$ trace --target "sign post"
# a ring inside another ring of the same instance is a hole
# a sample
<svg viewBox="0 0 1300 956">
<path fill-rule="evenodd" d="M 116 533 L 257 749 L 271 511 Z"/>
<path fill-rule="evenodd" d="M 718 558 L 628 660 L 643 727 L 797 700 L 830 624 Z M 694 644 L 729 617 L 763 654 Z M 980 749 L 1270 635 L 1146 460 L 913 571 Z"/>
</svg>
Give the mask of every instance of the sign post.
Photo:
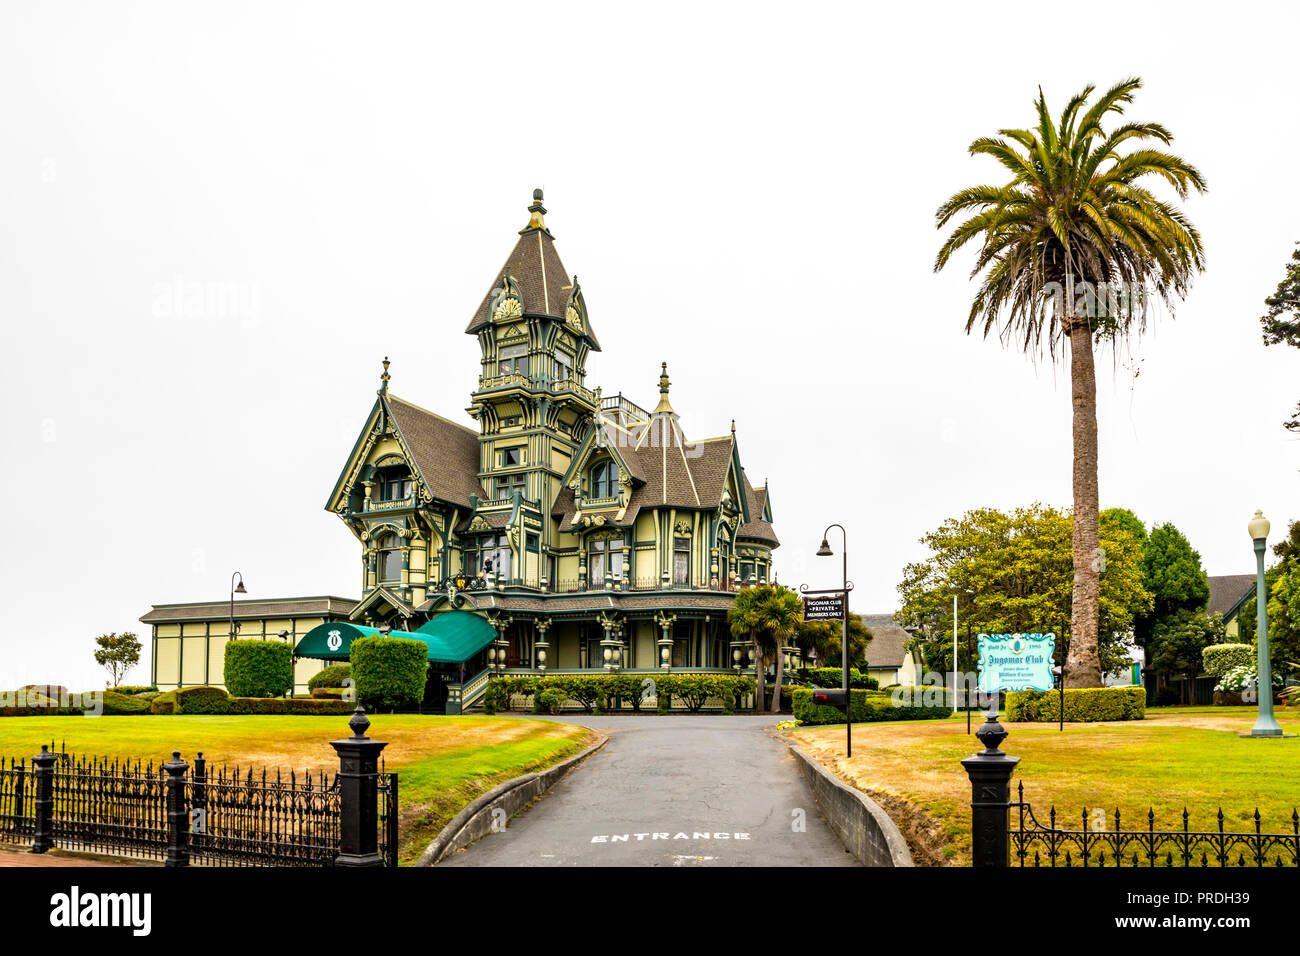
<svg viewBox="0 0 1300 956">
<path fill-rule="evenodd" d="M 804 591 L 804 600 L 804 621 L 840 621 L 842 625 L 842 687 L 838 692 L 823 690 L 814 691 L 814 703 L 840 707 L 844 713 L 846 724 L 846 756 L 852 756 L 851 726 L 851 701 L 849 681 L 848 650 L 848 591 L 851 586 L 846 582 L 846 588 L 827 591 Z"/>
</svg>

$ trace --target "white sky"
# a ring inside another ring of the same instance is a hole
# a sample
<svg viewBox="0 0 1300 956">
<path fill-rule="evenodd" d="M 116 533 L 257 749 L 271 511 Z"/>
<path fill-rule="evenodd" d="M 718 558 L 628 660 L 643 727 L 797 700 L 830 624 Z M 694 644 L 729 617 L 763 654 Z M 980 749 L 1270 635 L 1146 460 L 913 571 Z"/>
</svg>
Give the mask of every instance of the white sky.
<svg viewBox="0 0 1300 956">
<path fill-rule="evenodd" d="M 829 521 L 847 525 L 856 611 L 893 610 L 903 564 L 924 555 L 920 535 L 969 507 L 1071 502 L 1069 375 L 961 332 L 974 288 L 962 266 L 935 277 L 933 209 L 958 187 L 1002 178 L 991 160 L 966 155 L 974 137 L 1033 122 L 1032 98 L 1041 83 L 1055 112 L 1080 86 L 1140 74 L 1146 82 L 1129 117 L 1163 121 L 1211 187 L 1185 206 L 1207 241 L 1209 268 L 1173 322 L 1166 317 L 1118 364 L 1099 356 L 1102 502 L 1184 530 L 1214 575 L 1254 570 L 1246 520 L 1261 507 L 1279 529 L 1300 514 L 1300 446 L 1279 425 L 1300 400 L 1300 351 L 1262 347 L 1258 318 L 1300 233 L 1293 39 L 1300 19 L 1293 4 L 1235 4 L 1206 18 L 1128 2 L 1090 4 L 1086 19 L 1049 5 L 1023 21 L 988 5 L 494 3 L 490 5 L 158 4 L 5 3 L 0 10 L 0 315 L 3 319 L 1 498 L 9 508 L 0 558 L 0 682 L 103 686 L 90 652 L 95 634 L 134 628 L 152 603 L 225 599 L 232 569 L 244 572 L 250 597 L 360 593 L 356 541 L 323 505 L 373 399 L 385 353 L 395 394 L 460 420 L 478 372 L 476 342 L 461 332 L 523 224 L 532 188 L 542 186 L 564 264 L 579 275 L 604 352 L 588 361 L 588 382 L 653 405 L 660 360 L 669 361 L 673 401 L 693 437 L 724 434 L 733 415 L 750 478 L 771 481 L 782 583 L 834 584 L 840 563 L 811 556 Z M 234 297 L 235 310 L 184 299 L 193 286 Z"/>
</svg>

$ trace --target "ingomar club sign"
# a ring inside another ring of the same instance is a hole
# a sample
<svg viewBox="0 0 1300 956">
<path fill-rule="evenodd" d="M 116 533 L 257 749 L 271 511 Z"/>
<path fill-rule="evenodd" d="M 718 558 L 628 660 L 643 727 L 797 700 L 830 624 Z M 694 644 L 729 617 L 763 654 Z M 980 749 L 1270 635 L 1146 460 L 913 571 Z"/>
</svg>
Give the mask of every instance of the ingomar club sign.
<svg viewBox="0 0 1300 956">
<path fill-rule="evenodd" d="M 841 621 L 845 618 L 844 595 L 840 594 L 809 596 L 804 598 L 804 621 Z"/>
</svg>

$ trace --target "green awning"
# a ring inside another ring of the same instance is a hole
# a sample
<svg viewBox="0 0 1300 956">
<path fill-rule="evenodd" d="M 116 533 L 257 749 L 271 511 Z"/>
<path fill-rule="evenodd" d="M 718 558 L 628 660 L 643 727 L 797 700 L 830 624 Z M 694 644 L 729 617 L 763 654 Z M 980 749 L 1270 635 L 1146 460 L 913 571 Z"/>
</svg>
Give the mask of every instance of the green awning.
<svg viewBox="0 0 1300 956">
<path fill-rule="evenodd" d="M 429 646 L 428 660 L 447 663 L 461 663 L 471 658 L 496 638 L 496 629 L 482 616 L 466 611 L 449 611 L 437 615 L 421 626 L 411 636 L 424 640 Z"/>
<path fill-rule="evenodd" d="M 296 657 L 317 659 L 329 661 L 349 661 L 352 642 L 358 638 L 379 635 L 379 629 L 340 621 L 322 623 L 308 631 L 298 643 L 294 652 Z M 388 636 L 401 638 L 423 640 L 422 635 L 392 629 Z"/>
</svg>

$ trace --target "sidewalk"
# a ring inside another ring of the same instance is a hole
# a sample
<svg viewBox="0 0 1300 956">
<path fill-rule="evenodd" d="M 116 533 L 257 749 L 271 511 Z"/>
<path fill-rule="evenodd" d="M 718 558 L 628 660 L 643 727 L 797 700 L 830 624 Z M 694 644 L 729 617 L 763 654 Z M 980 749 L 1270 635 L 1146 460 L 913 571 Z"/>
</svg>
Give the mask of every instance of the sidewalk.
<svg viewBox="0 0 1300 956">
<path fill-rule="evenodd" d="M 76 854 L 58 850 L 52 850 L 42 854 L 33 854 L 25 850 L 13 849 L 0 850 L 0 867 L 107 867 L 153 865 L 159 865 L 154 861 L 141 860 L 137 861 L 123 860 L 88 854 Z"/>
</svg>

